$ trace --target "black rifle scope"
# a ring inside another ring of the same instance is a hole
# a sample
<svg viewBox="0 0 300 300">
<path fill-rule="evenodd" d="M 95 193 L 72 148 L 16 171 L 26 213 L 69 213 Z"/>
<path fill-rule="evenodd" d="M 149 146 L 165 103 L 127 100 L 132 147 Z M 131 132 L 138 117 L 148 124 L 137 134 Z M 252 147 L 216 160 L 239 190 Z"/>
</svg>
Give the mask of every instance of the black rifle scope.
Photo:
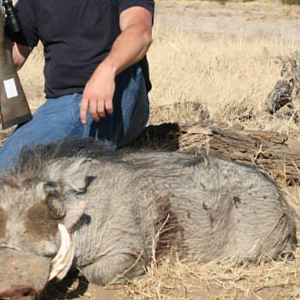
<svg viewBox="0 0 300 300">
<path fill-rule="evenodd" d="M 21 31 L 21 26 L 19 21 L 16 15 L 16 11 L 13 5 L 13 4 L 12 0 L 2 0 L 2 5 L 3 5 L 6 17 L 5 20 L 5 24 L 9 32 L 12 34 L 20 33 Z"/>
</svg>

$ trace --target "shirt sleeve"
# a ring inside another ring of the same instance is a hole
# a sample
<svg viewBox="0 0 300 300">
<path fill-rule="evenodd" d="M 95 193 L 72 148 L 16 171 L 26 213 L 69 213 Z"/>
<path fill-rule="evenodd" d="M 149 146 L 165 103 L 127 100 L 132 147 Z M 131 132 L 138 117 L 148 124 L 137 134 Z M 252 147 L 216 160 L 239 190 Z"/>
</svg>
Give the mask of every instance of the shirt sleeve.
<svg viewBox="0 0 300 300">
<path fill-rule="evenodd" d="M 137 6 L 142 7 L 146 9 L 151 13 L 153 19 L 154 13 L 154 0 L 118 0 L 118 4 L 119 14 L 120 14 L 125 10 L 131 7 Z"/>
<path fill-rule="evenodd" d="M 18 36 L 15 40 L 15 42 L 25 46 L 34 47 L 38 44 L 39 39 L 37 25 L 36 2 L 36 0 L 19 0 L 16 6 L 17 15 L 19 20 L 21 24 L 22 32 L 22 34 Z"/>
</svg>

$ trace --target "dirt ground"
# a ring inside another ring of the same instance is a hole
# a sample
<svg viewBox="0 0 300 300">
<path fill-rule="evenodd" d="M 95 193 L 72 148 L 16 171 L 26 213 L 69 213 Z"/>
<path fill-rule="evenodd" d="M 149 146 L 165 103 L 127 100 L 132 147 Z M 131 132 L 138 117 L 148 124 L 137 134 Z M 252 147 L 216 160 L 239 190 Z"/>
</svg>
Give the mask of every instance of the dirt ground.
<svg viewBox="0 0 300 300">
<path fill-rule="evenodd" d="M 215 2 L 210 3 L 194 1 L 159 1 L 157 7 L 157 13 L 155 21 L 155 26 L 166 26 L 181 30 L 196 31 L 210 35 L 217 35 L 222 34 L 247 37 L 257 37 L 276 36 L 284 41 L 300 41 L 300 26 L 299 22 L 300 10 L 296 7 L 283 7 L 275 4 L 275 9 L 271 9 L 270 3 L 263 2 L 251 3 L 228 3 L 221 5 Z"/>
<path fill-rule="evenodd" d="M 284 6 L 279 3 L 267 1 L 243 2 L 231 2 L 223 5 L 217 2 L 195 1 L 177 0 L 179 1 L 157 0 L 156 7 L 155 27 L 159 29 L 174 30 L 183 35 L 187 32 L 199 33 L 204 40 L 217 39 L 221 36 L 225 35 L 239 38 L 270 37 L 278 39 L 279 43 L 300 43 L 300 6 Z M 167 291 L 165 295 L 161 295 L 160 292 L 152 293 L 153 288 L 158 290 L 158 283 L 145 285 L 150 290 L 141 292 L 138 286 L 138 281 L 133 282 L 131 286 L 122 287 L 122 286 L 104 288 L 89 284 L 82 277 L 69 277 L 61 283 L 50 284 L 42 300 L 59 299 L 105 300 L 114 299 L 300 299 L 300 292 L 291 287 L 285 282 L 273 284 L 256 291 L 256 296 L 251 296 L 251 287 L 241 295 L 242 288 L 231 287 L 227 289 L 223 281 L 219 284 L 205 285 L 196 280 L 198 275 L 193 270 L 183 267 L 185 272 L 173 276 L 171 281 L 165 281 L 159 286 L 159 290 Z M 41 69 L 33 71 L 40 76 L 24 82 L 26 94 L 32 99 L 39 99 L 43 96 L 42 88 Z M 260 271 L 249 268 L 246 275 L 242 274 L 236 278 L 236 284 L 252 279 L 251 274 Z M 277 276 L 281 270 L 276 268 L 263 277 L 270 276 L 270 281 L 273 276 Z M 230 268 L 224 271 L 224 278 L 230 275 Z M 192 278 L 183 282 L 183 273 Z M 212 268 L 207 271 L 213 277 L 215 273 Z M 7 135 L 0 131 L 0 139 Z M 166 273 L 176 272 L 166 268 Z M 151 282 L 152 278 L 150 273 L 149 279 L 142 279 Z M 225 293 L 221 292 L 223 288 L 230 291 Z M 281 286 L 287 287 L 283 292 Z M 21 74 L 21 78 L 26 76 Z M 287 281 L 291 279 L 287 276 Z"/>
</svg>

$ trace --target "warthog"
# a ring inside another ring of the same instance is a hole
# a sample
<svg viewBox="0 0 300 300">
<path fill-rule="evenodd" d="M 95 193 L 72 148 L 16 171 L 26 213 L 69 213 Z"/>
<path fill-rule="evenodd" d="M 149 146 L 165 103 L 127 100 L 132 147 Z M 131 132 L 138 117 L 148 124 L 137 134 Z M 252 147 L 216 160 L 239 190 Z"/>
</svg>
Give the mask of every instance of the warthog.
<svg viewBox="0 0 300 300">
<path fill-rule="evenodd" d="M 153 257 L 158 261 L 171 252 L 181 259 L 204 263 L 213 260 L 228 259 L 257 261 L 278 258 L 282 253 L 291 251 L 296 242 L 296 230 L 293 211 L 269 176 L 255 168 L 200 154 L 195 155 L 165 152 L 148 152 L 128 150 L 117 152 L 105 152 L 99 143 L 86 140 L 72 140 L 56 144 L 24 150 L 13 172 L 2 173 L 0 182 L 0 299 L 36 299 L 48 281 L 55 277 L 62 279 L 72 267 L 77 267 L 91 283 L 104 285 L 117 278 L 118 283 L 144 273 L 145 267 Z"/>
</svg>

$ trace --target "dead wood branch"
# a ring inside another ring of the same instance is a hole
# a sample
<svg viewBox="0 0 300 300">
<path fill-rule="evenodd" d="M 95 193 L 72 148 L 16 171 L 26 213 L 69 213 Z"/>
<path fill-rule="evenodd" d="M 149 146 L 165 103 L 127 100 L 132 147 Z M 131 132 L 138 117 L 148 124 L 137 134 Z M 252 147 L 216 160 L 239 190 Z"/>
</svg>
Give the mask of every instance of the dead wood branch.
<svg viewBox="0 0 300 300">
<path fill-rule="evenodd" d="M 300 91 L 300 53 L 296 52 L 289 57 L 278 57 L 278 61 L 282 64 L 281 79 L 277 81 L 273 89 L 268 96 L 266 103 L 268 111 L 272 114 L 276 113 L 278 111 L 285 106 L 289 106 L 289 111 L 293 111 L 295 108 L 296 101 L 299 97 Z"/>
<path fill-rule="evenodd" d="M 272 177 L 290 183 L 299 183 L 300 175 L 300 148 L 290 147 L 287 135 L 269 131 L 263 131 L 245 130 L 241 127 L 229 127 L 223 124 L 217 124 L 199 123 L 187 124 L 168 123 L 155 126 L 148 126 L 140 137 L 131 144 L 132 147 L 157 149 L 188 151 L 202 150 L 219 155 L 224 158 L 231 159 L 242 163 L 255 164 L 270 173 Z"/>
</svg>

